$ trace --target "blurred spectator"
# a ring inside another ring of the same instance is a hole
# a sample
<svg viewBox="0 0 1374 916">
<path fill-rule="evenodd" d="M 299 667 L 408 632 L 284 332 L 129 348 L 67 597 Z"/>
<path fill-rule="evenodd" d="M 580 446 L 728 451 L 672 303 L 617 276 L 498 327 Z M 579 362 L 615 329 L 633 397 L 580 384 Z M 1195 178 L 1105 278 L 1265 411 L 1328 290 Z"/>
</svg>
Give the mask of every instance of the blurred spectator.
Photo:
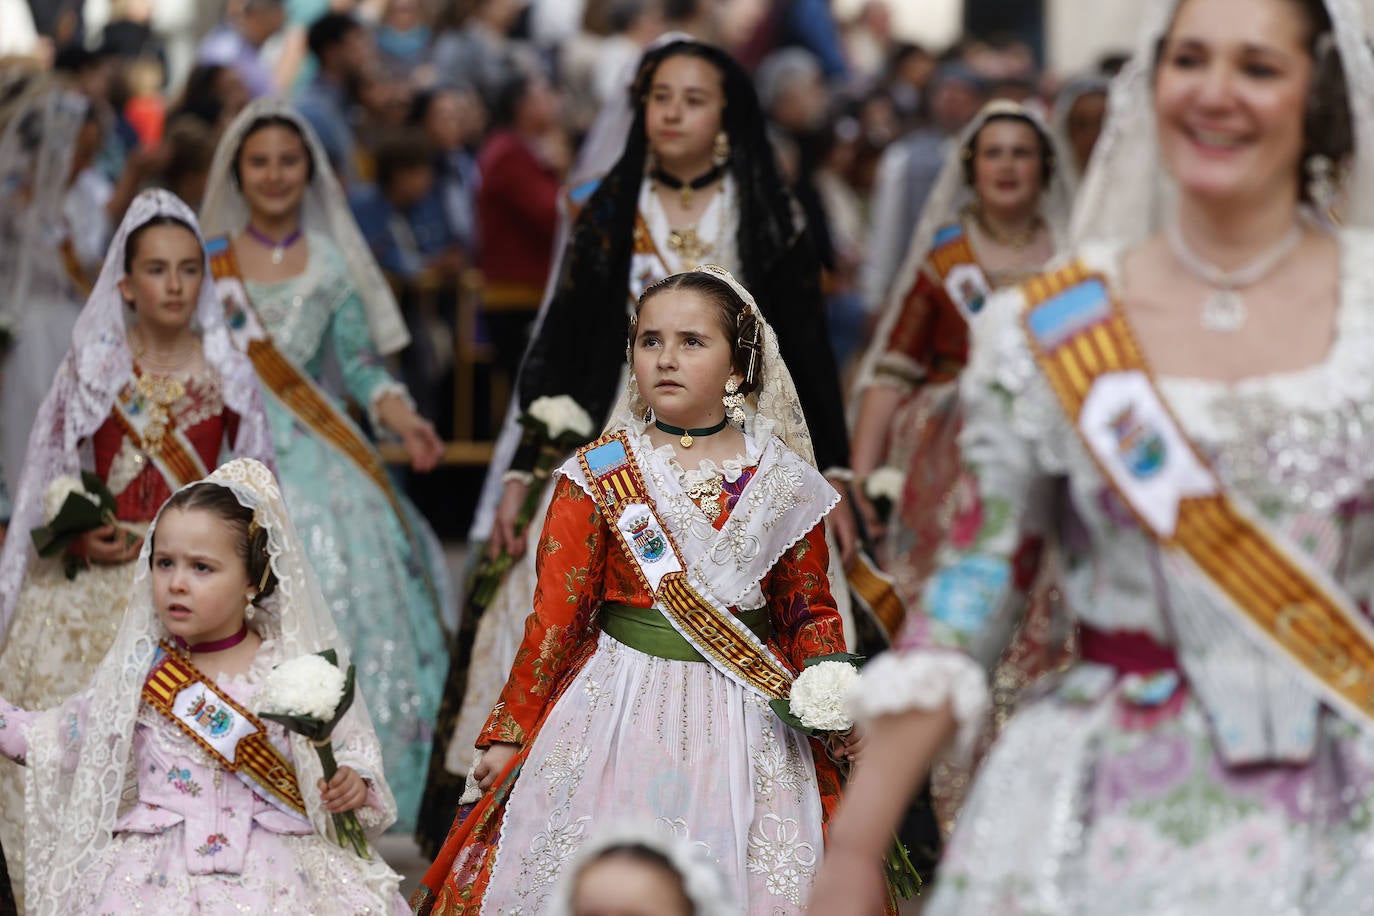
<svg viewBox="0 0 1374 916">
<path fill-rule="evenodd" d="M 102 48 L 88 50 L 80 45 L 69 45 L 59 50 L 54 61 L 54 70 L 64 76 L 70 86 L 90 101 L 94 117 L 101 120 L 101 145 L 93 159 L 94 166 L 112 183 L 123 173 L 128 153 L 139 146 L 139 137 L 113 101 L 117 73 L 115 57 Z M 121 210 L 113 215 L 116 223 L 122 215 Z"/>
<path fill-rule="evenodd" d="M 845 30 L 844 36 L 846 56 L 856 81 L 863 85 L 871 85 L 886 73 L 896 45 L 892 29 L 892 12 L 886 0 L 868 0 L 862 6 Z"/>
<path fill-rule="evenodd" d="M 755 82 L 761 105 L 769 120 L 794 137 L 799 137 L 818 130 L 827 118 L 828 94 L 820 64 L 814 55 L 801 47 L 789 47 L 773 53 L 762 62 L 755 74 Z"/>
<path fill-rule="evenodd" d="M 402 76 L 408 76 L 418 85 L 425 85 L 433 81 L 433 72 L 428 65 L 433 37 L 430 17 L 425 0 L 387 0 L 383 14 L 374 31 L 374 39 L 380 63 L 391 73 Z"/>
<path fill-rule="evenodd" d="M 122 68 L 121 80 L 127 96 L 123 106 L 123 116 L 137 134 L 140 145 L 145 149 L 155 148 L 161 141 L 166 117 L 166 102 L 161 90 L 164 79 L 164 69 L 158 58 L 153 56 L 143 56 L 127 61 Z"/>
<path fill-rule="evenodd" d="M 611 101 L 612 97 L 624 92 L 623 77 L 626 70 L 635 66 L 648 45 L 665 30 L 664 18 L 659 4 L 650 0 L 611 0 L 605 5 L 609 35 L 600 43 L 596 68 L 593 80 L 594 95 L 598 104 L 603 105 Z"/>
<path fill-rule="evenodd" d="M 272 94 L 276 88 L 272 69 L 263 57 L 263 45 L 285 25 L 286 18 L 282 0 L 232 0 L 225 14 L 225 22 L 215 29 L 202 41 L 197 54 L 197 62 L 205 64 L 233 65 L 252 98 Z"/>
<path fill-rule="evenodd" d="M 123 60 L 154 57 L 165 71 L 166 57 L 162 42 L 151 26 L 152 0 L 115 0 L 111 6 L 111 18 L 101 32 L 100 46 L 108 52 Z"/>
<path fill-rule="evenodd" d="M 477 89 L 489 109 L 495 108 L 496 97 L 517 67 L 515 61 L 515 49 L 509 35 L 524 7 L 526 0 L 449 0 L 449 5 L 440 21 L 440 33 L 433 46 L 432 60 L 439 82 L 447 85 L 468 86 Z"/>
<path fill-rule="evenodd" d="M 361 24 L 349 14 L 328 13 L 314 23 L 308 31 L 308 45 L 320 68 L 315 77 L 297 96 L 297 109 L 315 130 L 331 161 L 332 166 L 345 186 L 356 186 L 359 182 L 356 141 L 349 115 L 352 96 L 360 87 L 360 83 L 372 59 L 372 50 L 368 34 Z"/>
<path fill-rule="evenodd" d="M 199 210 L 220 130 L 207 125 L 196 116 L 186 114 L 168 120 L 163 142 L 167 152 L 166 162 L 155 182 L 173 192 L 194 210 Z"/>
<path fill-rule="evenodd" d="M 403 379 L 418 408 L 439 419 L 448 416 L 450 387 L 442 383 L 451 365 L 456 316 L 457 280 L 467 265 L 466 251 L 449 230 L 435 186 L 434 151 L 422 132 L 412 129 L 386 133 L 375 147 L 376 181 L 349 194 L 352 211 L 378 263 L 393 281 L 412 340 L 402 359 Z"/>
<path fill-rule="evenodd" d="M 486 113 L 473 90 L 437 89 L 418 94 L 412 106 L 409 123 L 423 130 L 435 152 L 435 189 L 448 231 L 470 254 L 478 245 L 476 199 L 480 176 L 475 150 L 486 130 Z"/>
<path fill-rule="evenodd" d="M 376 180 L 353 191 L 349 196 L 350 206 L 368 244 L 382 269 L 389 274 L 404 281 L 414 281 L 430 267 L 429 258 L 453 243 L 432 192 L 434 187 L 434 153 L 422 132 L 409 130 L 382 135 L 375 152 Z M 425 202 L 433 202 L 436 206 L 424 207 Z"/>
<path fill-rule="evenodd" d="M 53 47 L 51 40 L 40 36 L 34 24 L 33 15 L 26 0 L 0 0 L 0 58 L 22 57 L 31 56 L 50 59 Z"/>
<path fill-rule="evenodd" d="M 927 49 L 915 44 L 900 44 L 894 50 L 890 58 L 886 79 L 886 86 L 892 101 L 903 120 L 908 123 L 913 123 L 923 106 L 924 95 L 937 66 L 936 58 Z"/>
<path fill-rule="evenodd" d="M 766 12 L 755 27 L 752 36 L 735 54 L 748 69 L 755 69 L 768 54 L 787 47 L 799 46 L 811 52 L 819 60 L 827 81 L 842 82 L 848 80 L 849 70 L 838 30 L 828 0 L 771 0 Z"/>
<path fill-rule="evenodd" d="M 857 118 L 845 116 L 828 125 L 811 139 L 811 150 L 802 157 L 812 159 L 812 183 L 825 216 L 828 239 L 832 252 L 829 281 L 826 286 L 827 314 L 831 340 L 842 376 L 851 358 L 862 352 L 867 313 L 860 284 L 860 273 L 866 258 L 867 235 L 866 218 L 862 199 L 847 180 L 862 140 L 861 129 Z"/>
<path fill-rule="evenodd" d="M 561 182 L 572 156 L 558 121 L 558 97 L 542 73 L 533 70 L 509 76 L 492 111 L 494 128 L 478 156 L 481 185 L 477 198 L 478 226 L 482 242 L 479 260 L 486 284 L 505 284 L 533 289 L 533 305 L 538 303 L 552 263 Z M 514 377 L 523 349 L 532 313 L 486 317 L 485 324 L 497 350 L 497 362 Z"/>
<path fill-rule="evenodd" d="M 1065 85 L 1056 98 L 1053 115 L 1053 125 L 1064 148 L 1072 151 L 1073 161 L 1069 164 L 1071 173 L 1076 177 L 1081 177 L 1085 170 L 1102 128 L 1106 116 L 1109 82 L 1105 77 L 1089 75 L 1072 79 Z"/>
<path fill-rule="evenodd" d="M 234 67 L 214 64 L 200 64 L 193 68 L 188 77 L 179 100 L 174 104 L 168 116 L 170 122 L 185 114 L 193 117 L 212 131 L 212 135 L 217 138 L 238 113 L 248 104 L 249 95 Z"/>
<path fill-rule="evenodd" d="M 947 144 L 974 115 L 986 98 L 982 80 L 963 63 L 951 62 L 941 66 L 930 80 L 927 96 L 928 123 L 887 148 L 880 162 L 871 200 L 870 248 L 863 286 L 865 300 L 870 311 L 880 309 L 885 302 L 888 290 L 903 259 L 925 201 L 943 163 Z"/>
<path fill-rule="evenodd" d="M 61 49 L 70 45 L 85 42 L 83 12 L 84 0 L 28 0 L 28 4 L 34 26 L 38 34 L 48 39 L 54 48 Z"/>
</svg>

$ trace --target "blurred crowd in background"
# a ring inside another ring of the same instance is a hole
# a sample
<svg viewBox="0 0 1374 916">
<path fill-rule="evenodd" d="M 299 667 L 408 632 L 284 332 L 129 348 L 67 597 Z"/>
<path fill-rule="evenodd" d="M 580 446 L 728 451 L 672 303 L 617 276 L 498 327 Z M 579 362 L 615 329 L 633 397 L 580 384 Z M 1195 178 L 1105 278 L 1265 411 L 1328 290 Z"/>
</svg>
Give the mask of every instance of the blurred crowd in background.
<svg viewBox="0 0 1374 916">
<path fill-rule="evenodd" d="M 575 173 L 578 153 L 599 112 L 622 107 L 642 49 L 667 31 L 680 31 L 725 48 L 752 72 L 779 161 L 818 243 L 825 272 L 833 344 L 842 366 L 851 366 L 868 337 L 951 139 L 990 98 L 1005 97 L 1040 106 L 1082 165 L 1095 140 L 1106 110 L 1106 80 L 1123 59 L 1108 53 L 1090 73 L 1054 73 L 1043 69 L 1031 42 L 1011 31 L 968 36 L 947 47 L 925 47 L 894 35 L 894 1 L 872 0 L 839 17 L 825 0 L 237 0 L 175 3 L 168 0 L 0 0 L 0 120 L 33 79 L 65 80 L 93 102 L 72 175 L 108 205 L 102 225 L 114 226 L 139 187 L 161 184 L 197 208 L 220 133 L 249 99 L 268 94 L 289 96 L 320 134 L 370 246 L 401 297 L 414 340 L 400 365 L 419 406 L 449 441 L 480 442 L 493 439 L 533 319 L 556 261 L 556 228 L 571 185 L 596 175 Z"/>
</svg>

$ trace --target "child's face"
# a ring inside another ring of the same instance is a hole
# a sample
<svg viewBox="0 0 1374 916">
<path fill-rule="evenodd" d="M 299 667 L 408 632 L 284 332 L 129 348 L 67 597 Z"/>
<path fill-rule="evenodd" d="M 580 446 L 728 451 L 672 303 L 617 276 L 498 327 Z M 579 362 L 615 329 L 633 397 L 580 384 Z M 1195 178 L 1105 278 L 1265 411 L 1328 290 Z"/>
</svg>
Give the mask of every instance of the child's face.
<svg viewBox="0 0 1374 916">
<path fill-rule="evenodd" d="M 669 424 L 686 428 L 707 427 L 719 422 L 725 414 L 722 399 L 726 379 L 733 376 L 738 383 L 742 379 L 732 368 L 733 341 L 723 331 L 719 308 L 696 292 L 670 289 L 659 293 L 648 300 L 639 313 L 633 352 L 633 369 L 641 395 L 653 409 L 657 418 Z"/>
<path fill-rule="evenodd" d="M 683 893 L 680 880 L 671 872 L 662 866 L 622 856 L 612 856 L 592 863 L 583 870 L 575 887 L 572 910 L 573 916 L 691 916 L 694 908 Z"/>
<path fill-rule="evenodd" d="M 154 604 L 160 618 L 170 633 L 192 644 L 225 638 L 236 634 L 243 627 L 245 606 L 252 592 L 245 563 L 240 553 L 241 528 L 206 510 L 168 509 L 158 520 L 151 559 Z"/>
<path fill-rule="evenodd" d="M 301 136 L 285 126 L 271 125 L 256 130 L 244 141 L 239 159 L 240 185 L 247 203 L 254 214 L 270 220 L 294 217 L 299 211 L 309 180 L 310 166 L 307 150 Z"/>
<path fill-rule="evenodd" d="M 136 248 L 129 274 L 119 281 L 121 296 L 133 302 L 139 324 L 165 331 L 178 331 L 189 327 L 196 310 L 204 275 L 203 254 L 198 241 L 191 232 L 181 226 L 158 225 L 145 228 L 135 239 Z"/>
</svg>

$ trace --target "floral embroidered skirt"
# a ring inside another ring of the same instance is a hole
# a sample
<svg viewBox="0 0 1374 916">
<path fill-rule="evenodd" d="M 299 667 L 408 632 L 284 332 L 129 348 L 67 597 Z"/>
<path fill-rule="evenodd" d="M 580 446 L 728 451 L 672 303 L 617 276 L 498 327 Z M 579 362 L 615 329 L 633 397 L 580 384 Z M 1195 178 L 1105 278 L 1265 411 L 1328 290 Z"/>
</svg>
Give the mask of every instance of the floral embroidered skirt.
<svg viewBox="0 0 1374 916">
<path fill-rule="evenodd" d="M 122 620 L 137 563 L 131 562 L 113 566 L 95 565 L 68 581 L 58 559 L 34 561 L 21 587 L 7 639 L 0 653 L 0 694 L 24 709 L 39 710 L 53 707 L 85 687 L 113 641 Z M 16 898 L 23 901 L 24 795 L 23 767 L 0 757 L 0 843 L 5 849 Z"/>
<path fill-rule="evenodd" d="M 940 868 L 927 916 L 992 913 L 1073 916 L 1111 912 L 1123 916 L 1263 916 L 1283 914 L 1342 916 L 1374 912 L 1374 747 L 1374 739 L 1332 715 L 1324 715 L 1315 758 L 1305 763 L 1228 766 L 1218 757 L 1204 712 L 1184 687 L 1163 707 L 1143 708 L 1129 704 L 1114 691 L 1093 702 L 1075 702 L 1053 693 L 1022 705 L 983 763 Z"/>
<path fill-rule="evenodd" d="M 228 916 L 232 914 L 330 914 L 334 916 L 404 916 L 411 911 L 394 887 L 387 893 L 365 882 L 357 857 L 317 834 L 284 836 L 258 827 L 251 831 L 242 873 L 195 874 L 187 865 L 200 848 L 189 842 L 182 823 L 157 834 L 118 832 L 78 887 L 72 887 L 72 914 L 132 913 L 194 913 L 200 916 Z"/>
<path fill-rule="evenodd" d="M 704 663 L 663 660 L 628 647 L 602 633 L 596 652 L 568 687 L 538 733 L 508 802 L 482 914 L 544 913 L 563 866 L 598 826 L 630 821 L 653 824 L 703 848 L 717 864 L 747 914 L 800 914 L 823 849 L 821 804 L 810 747 L 805 737 L 782 723 L 762 701 Z"/>
</svg>

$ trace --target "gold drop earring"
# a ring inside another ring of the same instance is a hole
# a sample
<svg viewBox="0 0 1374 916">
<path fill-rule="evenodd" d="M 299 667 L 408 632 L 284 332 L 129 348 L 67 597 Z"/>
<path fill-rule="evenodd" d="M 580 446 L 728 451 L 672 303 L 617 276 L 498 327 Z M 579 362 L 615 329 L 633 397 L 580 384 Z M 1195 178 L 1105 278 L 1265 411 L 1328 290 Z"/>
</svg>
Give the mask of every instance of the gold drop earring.
<svg viewBox="0 0 1374 916">
<path fill-rule="evenodd" d="M 743 408 L 745 398 L 743 394 L 739 393 L 739 385 L 732 376 L 726 379 L 724 388 L 725 392 L 722 401 L 726 409 L 727 418 L 737 425 L 742 426 L 745 420 L 745 414 Z"/>
</svg>

